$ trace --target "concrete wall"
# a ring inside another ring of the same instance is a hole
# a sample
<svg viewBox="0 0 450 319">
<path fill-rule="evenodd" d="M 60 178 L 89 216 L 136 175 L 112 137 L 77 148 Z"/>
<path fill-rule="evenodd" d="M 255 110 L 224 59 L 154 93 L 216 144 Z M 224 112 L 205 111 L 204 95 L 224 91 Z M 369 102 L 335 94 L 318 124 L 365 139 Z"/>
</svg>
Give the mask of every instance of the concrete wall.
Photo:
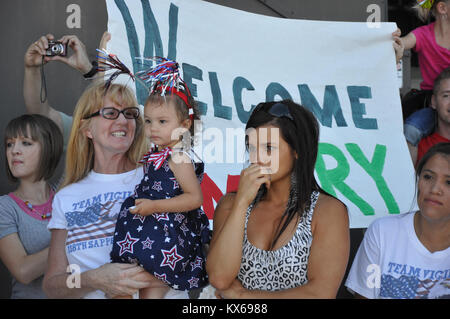
<svg viewBox="0 0 450 319">
<path fill-rule="evenodd" d="M 92 60 L 95 56 L 95 50 L 107 25 L 107 15 L 105 1 L 98 0 L 2 0 L 0 6 L 0 28 L 2 36 L 3 48 L 0 53 L 1 62 L 0 67 L 2 77 L 0 88 L 2 100 L 0 104 L 0 131 L 2 135 L 9 120 L 24 113 L 25 109 L 22 92 L 23 82 L 23 56 L 28 46 L 44 34 L 51 33 L 57 38 L 67 34 L 77 35 L 85 44 Z M 365 21 L 370 14 L 366 11 L 369 4 L 378 4 L 382 9 L 381 21 L 387 21 L 387 0 L 311 0 L 209 0 L 210 2 L 255 13 L 278 17 L 346 21 Z M 54 62 L 45 66 L 45 73 L 47 81 L 48 97 L 50 104 L 57 109 L 71 114 L 78 98 L 89 83 L 82 78 L 80 74 L 66 66 Z M 66 19 L 70 14 L 65 11 L 70 4 L 78 4 L 81 9 L 81 28 L 69 29 L 66 23 Z M 2 142 L 0 153 L 0 194 L 6 194 L 17 187 L 7 181 L 5 171 L 5 156 Z M 0 262 L 0 298 L 9 298 L 10 279 L 6 270 Z M 62 161 L 59 166 L 58 173 L 62 171 Z"/>
</svg>

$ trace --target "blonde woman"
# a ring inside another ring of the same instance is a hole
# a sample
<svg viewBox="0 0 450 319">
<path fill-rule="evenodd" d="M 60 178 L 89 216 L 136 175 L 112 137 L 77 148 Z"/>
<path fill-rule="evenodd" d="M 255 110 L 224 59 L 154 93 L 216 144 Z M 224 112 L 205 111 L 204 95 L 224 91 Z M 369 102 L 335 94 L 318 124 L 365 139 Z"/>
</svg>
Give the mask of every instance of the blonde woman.
<svg viewBox="0 0 450 319">
<path fill-rule="evenodd" d="M 109 263 L 116 220 L 122 203 L 132 192 L 143 176 L 143 169 L 136 164 L 147 148 L 143 131 L 143 121 L 133 92 L 123 85 L 112 84 L 105 93 L 104 82 L 92 84 L 83 94 L 76 105 L 73 117 L 73 123 L 67 150 L 65 177 L 62 188 L 56 193 L 53 204 L 53 216 L 48 228 L 52 231 L 48 264 L 44 279 L 43 288 L 48 296 L 54 298 L 100 298 L 132 295 L 140 289 L 148 287 L 151 277 L 141 267 L 131 264 Z M 173 294 L 169 292 L 167 298 L 178 297 Z"/>
</svg>

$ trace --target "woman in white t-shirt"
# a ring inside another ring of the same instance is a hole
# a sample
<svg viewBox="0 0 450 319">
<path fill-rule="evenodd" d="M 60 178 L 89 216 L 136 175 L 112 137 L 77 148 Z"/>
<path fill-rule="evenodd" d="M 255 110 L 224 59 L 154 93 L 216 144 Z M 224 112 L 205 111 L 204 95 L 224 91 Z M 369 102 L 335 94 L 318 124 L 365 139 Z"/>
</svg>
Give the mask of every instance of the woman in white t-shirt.
<svg viewBox="0 0 450 319">
<path fill-rule="evenodd" d="M 424 156 L 417 166 L 416 176 L 418 189 L 417 200 L 419 211 L 379 218 L 370 225 L 355 258 L 346 283 L 347 288 L 358 297 L 373 298 L 400 298 L 405 299 L 428 298 L 450 298 L 450 143 L 440 143 L 432 147 Z"/>
<path fill-rule="evenodd" d="M 74 112 L 72 128 L 67 150 L 65 177 L 62 188 L 56 193 L 53 204 L 53 215 L 48 227 L 52 232 L 47 270 L 44 278 L 43 289 L 50 298 L 102 298 L 106 296 L 132 295 L 140 289 L 148 286 L 149 275 L 141 267 L 131 264 L 111 264 L 109 256 L 116 219 L 123 201 L 131 194 L 143 175 L 142 169 L 136 164 L 146 149 L 145 137 L 143 133 L 143 121 L 139 114 L 136 99 L 133 92 L 123 85 L 113 84 L 105 92 L 105 86 L 103 82 L 91 85 L 80 98 Z"/>
</svg>

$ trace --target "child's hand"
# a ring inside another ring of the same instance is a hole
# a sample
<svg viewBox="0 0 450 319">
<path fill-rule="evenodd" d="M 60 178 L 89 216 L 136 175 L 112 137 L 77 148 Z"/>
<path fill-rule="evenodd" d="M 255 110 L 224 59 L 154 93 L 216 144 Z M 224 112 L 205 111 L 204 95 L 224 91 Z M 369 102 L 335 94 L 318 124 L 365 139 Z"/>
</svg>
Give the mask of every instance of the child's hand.
<svg viewBox="0 0 450 319">
<path fill-rule="evenodd" d="M 156 208 L 153 200 L 147 199 L 136 199 L 135 202 L 135 206 L 130 207 L 129 209 L 130 213 L 135 214 L 137 214 L 143 216 L 147 216 L 157 212 L 155 209 Z"/>
</svg>

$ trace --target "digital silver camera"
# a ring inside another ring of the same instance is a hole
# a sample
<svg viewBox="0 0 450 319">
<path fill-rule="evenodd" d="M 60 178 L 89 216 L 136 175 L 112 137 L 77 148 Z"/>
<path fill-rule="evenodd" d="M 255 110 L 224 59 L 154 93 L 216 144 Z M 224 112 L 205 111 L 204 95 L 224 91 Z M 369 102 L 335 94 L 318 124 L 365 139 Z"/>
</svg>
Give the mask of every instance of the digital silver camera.
<svg viewBox="0 0 450 319">
<path fill-rule="evenodd" d="M 67 44 L 63 44 L 62 42 L 56 41 L 49 41 L 48 46 L 48 50 L 47 48 L 45 56 L 58 56 L 56 55 L 62 56 L 66 56 L 67 54 Z"/>
</svg>

